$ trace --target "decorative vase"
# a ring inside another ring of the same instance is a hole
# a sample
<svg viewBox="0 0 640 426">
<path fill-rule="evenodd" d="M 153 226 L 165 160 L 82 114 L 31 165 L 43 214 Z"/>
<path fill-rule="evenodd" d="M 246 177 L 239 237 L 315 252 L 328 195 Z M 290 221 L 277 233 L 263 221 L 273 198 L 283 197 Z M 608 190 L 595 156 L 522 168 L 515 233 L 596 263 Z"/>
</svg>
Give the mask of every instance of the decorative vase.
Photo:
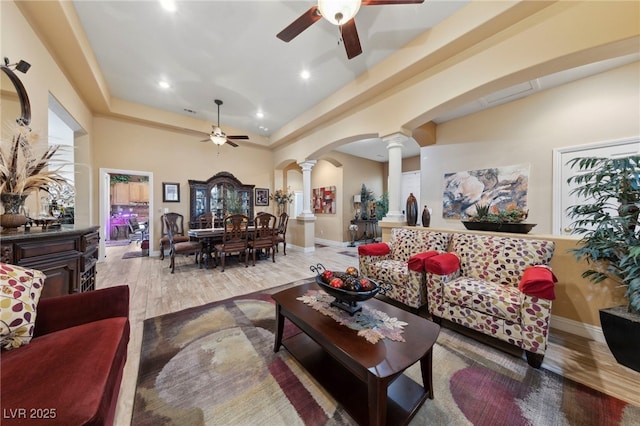
<svg viewBox="0 0 640 426">
<path fill-rule="evenodd" d="M 0 215 L 0 224 L 5 232 L 16 232 L 18 227 L 25 225 L 27 222 L 27 217 L 21 213 L 21 209 L 24 204 L 27 194 L 5 193 L 0 194 L 0 201 L 2 202 L 4 209 L 4 214 Z"/>
<path fill-rule="evenodd" d="M 406 217 L 408 226 L 414 226 L 417 224 L 418 204 L 416 199 L 412 192 L 407 199 L 406 206 Z"/>
<path fill-rule="evenodd" d="M 430 226 L 430 222 L 431 216 L 428 208 L 425 204 L 422 214 L 422 226 L 424 227 L 428 227 Z"/>
</svg>

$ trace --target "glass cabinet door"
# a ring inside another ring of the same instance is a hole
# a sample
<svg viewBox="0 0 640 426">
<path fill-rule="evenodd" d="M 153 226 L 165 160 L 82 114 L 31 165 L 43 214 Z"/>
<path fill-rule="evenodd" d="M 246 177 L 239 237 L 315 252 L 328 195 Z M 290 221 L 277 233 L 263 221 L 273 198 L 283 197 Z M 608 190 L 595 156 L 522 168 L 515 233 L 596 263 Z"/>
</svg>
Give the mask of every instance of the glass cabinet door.
<svg viewBox="0 0 640 426">
<path fill-rule="evenodd" d="M 225 212 L 224 198 L 225 198 L 225 184 L 217 184 L 211 187 L 210 210 L 214 215 L 215 219 L 220 219 L 224 218 Z"/>
<path fill-rule="evenodd" d="M 241 213 L 245 215 L 250 216 L 250 202 L 251 204 L 250 196 L 250 192 L 245 190 L 239 190 L 238 195 L 240 206 Z"/>
<path fill-rule="evenodd" d="M 203 187 L 202 189 L 196 189 L 195 192 L 195 215 L 196 217 L 206 212 L 206 191 Z"/>
</svg>

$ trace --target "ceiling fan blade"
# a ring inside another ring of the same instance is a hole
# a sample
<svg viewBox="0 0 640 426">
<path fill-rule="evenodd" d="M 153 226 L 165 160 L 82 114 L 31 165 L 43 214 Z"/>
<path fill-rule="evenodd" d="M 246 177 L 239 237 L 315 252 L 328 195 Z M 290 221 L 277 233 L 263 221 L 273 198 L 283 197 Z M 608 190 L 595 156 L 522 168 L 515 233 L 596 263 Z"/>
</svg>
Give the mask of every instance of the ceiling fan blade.
<svg viewBox="0 0 640 426">
<path fill-rule="evenodd" d="M 313 6 L 301 16 L 298 18 L 283 30 L 277 34 L 277 38 L 278 38 L 286 42 L 290 41 L 301 33 L 321 18 L 321 16 L 317 6 Z"/>
<path fill-rule="evenodd" d="M 248 136 L 244 135 L 229 135 L 228 134 L 227 139 L 240 140 L 248 140 L 249 138 Z"/>
<path fill-rule="evenodd" d="M 362 0 L 361 4 L 366 6 L 373 5 L 382 5 L 403 4 L 420 4 L 424 2 L 424 0 Z"/>
<path fill-rule="evenodd" d="M 355 21 L 352 17 L 352 19 L 343 25 L 340 26 L 341 33 L 348 59 L 352 59 L 362 53 L 362 49 L 356 27 Z"/>
<path fill-rule="evenodd" d="M 227 137 L 227 139 L 226 143 L 232 146 L 233 147 L 238 147 L 238 144 L 237 144 L 229 139 L 229 137 Z"/>
<path fill-rule="evenodd" d="M 205 139 L 204 139 L 199 142 L 211 142 L 211 139 L 209 138 Z"/>
</svg>

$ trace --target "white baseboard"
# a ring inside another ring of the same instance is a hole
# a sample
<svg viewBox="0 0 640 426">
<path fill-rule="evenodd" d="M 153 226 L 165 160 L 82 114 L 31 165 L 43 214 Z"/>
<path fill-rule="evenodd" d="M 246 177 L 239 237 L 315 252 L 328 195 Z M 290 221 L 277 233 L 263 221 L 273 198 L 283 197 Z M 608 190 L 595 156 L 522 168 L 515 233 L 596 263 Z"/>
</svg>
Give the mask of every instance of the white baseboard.
<svg viewBox="0 0 640 426">
<path fill-rule="evenodd" d="M 566 318 L 552 315 L 551 320 L 551 328 L 555 329 L 576 335 L 602 343 L 606 343 L 604 336 L 600 327 L 587 324 Z"/>
<path fill-rule="evenodd" d="M 328 240 L 316 238 L 315 237 L 314 241 L 316 244 L 320 244 L 333 247 L 343 247 L 343 242 L 336 241 L 332 240 Z"/>
<path fill-rule="evenodd" d="M 315 251 L 315 247 L 302 247 L 288 243 L 287 244 L 287 249 L 293 248 L 295 250 L 299 250 L 303 252 L 304 253 L 310 253 Z"/>
</svg>

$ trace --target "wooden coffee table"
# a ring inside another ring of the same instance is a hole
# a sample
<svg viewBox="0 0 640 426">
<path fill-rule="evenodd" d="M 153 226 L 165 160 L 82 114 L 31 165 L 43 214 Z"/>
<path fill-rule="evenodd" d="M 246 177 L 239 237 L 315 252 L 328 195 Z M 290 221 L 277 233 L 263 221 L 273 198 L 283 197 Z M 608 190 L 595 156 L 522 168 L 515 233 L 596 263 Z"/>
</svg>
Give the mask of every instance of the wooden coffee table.
<svg viewBox="0 0 640 426">
<path fill-rule="evenodd" d="M 277 324 L 274 351 L 278 352 L 282 344 L 293 356 L 347 411 L 359 424 L 382 425 L 400 425 L 407 424 L 427 398 L 433 399 L 432 368 L 432 348 L 441 329 L 437 324 L 376 299 L 360 302 L 407 323 L 402 334 L 406 342 L 397 342 L 383 338 L 375 344 L 369 343 L 354 330 L 340 324 L 297 299 L 311 289 L 321 289 L 314 281 L 276 293 L 272 296 L 276 303 Z M 423 386 L 403 375 L 403 371 L 419 361 L 421 367 Z M 283 340 L 285 317 L 303 331 Z"/>
</svg>

